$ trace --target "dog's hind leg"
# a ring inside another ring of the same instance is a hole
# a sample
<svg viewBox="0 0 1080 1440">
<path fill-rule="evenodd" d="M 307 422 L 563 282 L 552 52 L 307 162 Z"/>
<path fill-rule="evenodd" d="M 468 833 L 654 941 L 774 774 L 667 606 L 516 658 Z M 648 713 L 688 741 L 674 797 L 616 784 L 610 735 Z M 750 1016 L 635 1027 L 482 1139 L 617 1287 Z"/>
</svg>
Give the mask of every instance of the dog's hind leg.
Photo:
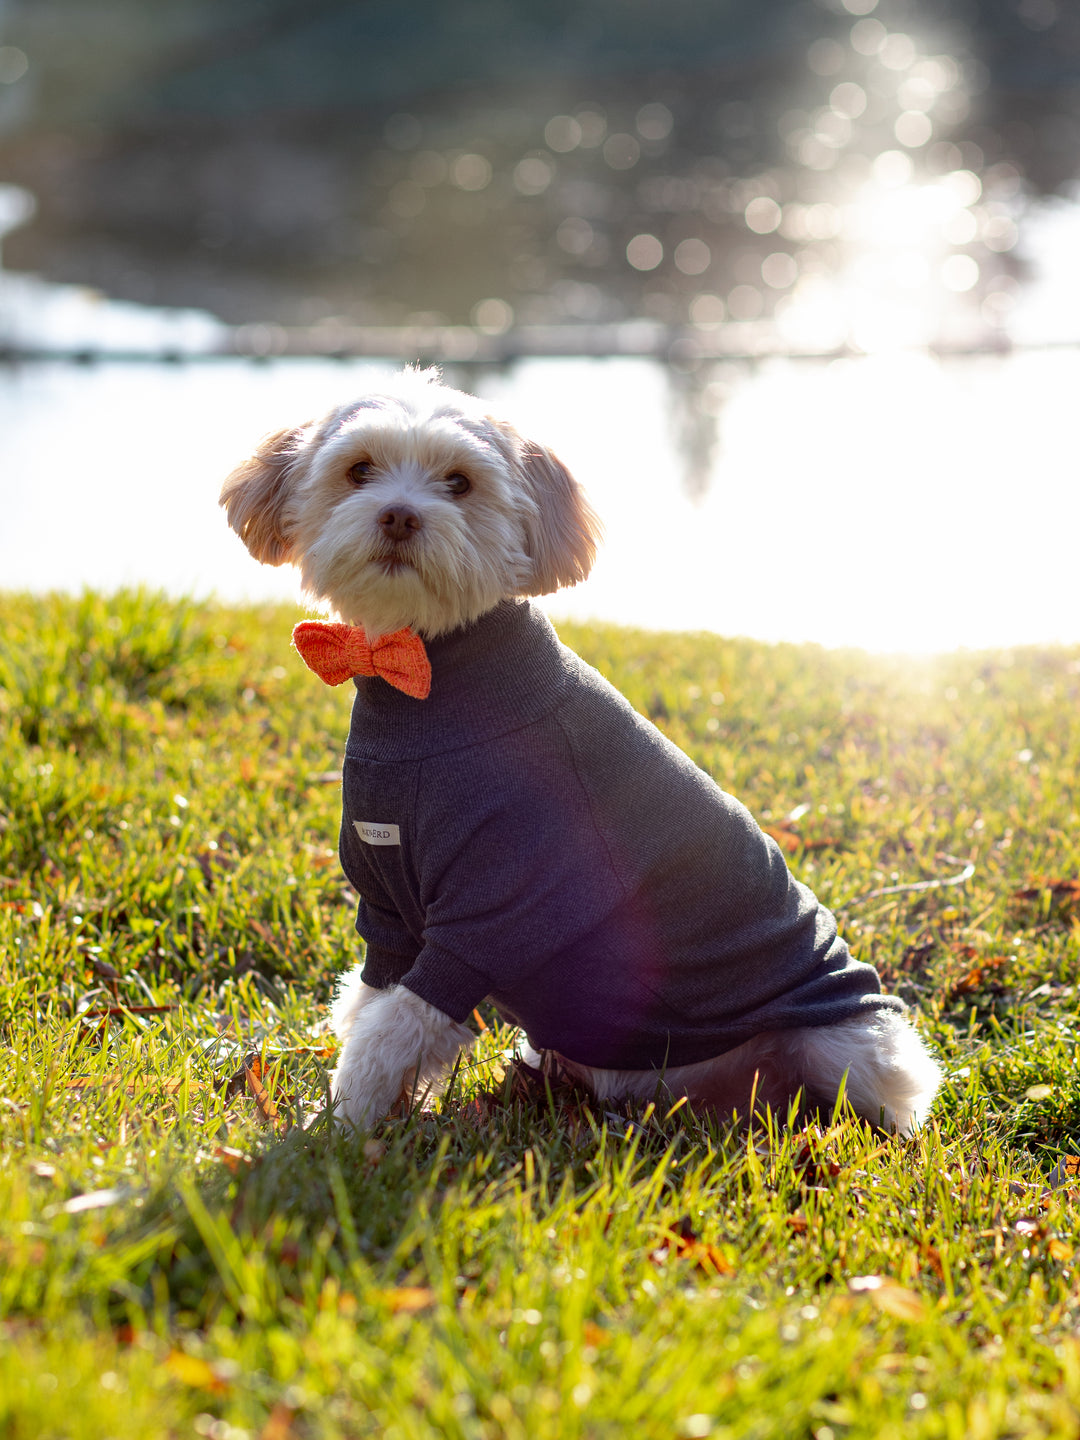
<svg viewBox="0 0 1080 1440">
<path fill-rule="evenodd" d="M 807 1102 L 824 1107 L 833 1105 L 843 1081 L 845 1096 L 858 1115 L 888 1131 L 908 1136 L 914 1133 L 929 1110 L 941 1082 L 940 1068 L 909 1021 L 894 1012 L 879 1012 L 868 1018 L 855 1017 L 834 1025 L 781 1032 L 779 1038 L 792 1070 L 800 1074 Z"/>
<path fill-rule="evenodd" d="M 708 1111 L 723 1119 L 745 1118 L 767 1106 L 780 1116 L 798 1095 L 803 1110 L 832 1110 L 842 1087 L 854 1111 L 870 1122 L 905 1136 L 913 1133 L 929 1109 L 941 1081 L 940 1069 L 909 1022 L 891 1011 L 855 1018 L 829 1026 L 764 1032 L 740 1046 L 713 1059 L 661 1072 L 604 1070 L 560 1059 L 561 1066 L 600 1099 L 648 1101 L 662 1093 L 687 1096 L 694 1108 Z"/>
</svg>

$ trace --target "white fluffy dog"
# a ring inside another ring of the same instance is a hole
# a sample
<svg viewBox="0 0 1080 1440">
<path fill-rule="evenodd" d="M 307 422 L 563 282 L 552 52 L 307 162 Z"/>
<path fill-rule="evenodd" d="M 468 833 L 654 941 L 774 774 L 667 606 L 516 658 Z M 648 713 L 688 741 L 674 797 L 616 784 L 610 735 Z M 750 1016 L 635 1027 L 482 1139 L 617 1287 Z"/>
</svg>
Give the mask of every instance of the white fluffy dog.
<svg viewBox="0 0 1080 1440">
<path fill-rule="evenodd" d="M 343 779 L 342 862 L 360 897 L 357 927 L 366 942 L 365 964 L 341 978 L 332 1019 L 342 1047 L 332 1086 L 337 1117 L 367 1127 L 416 1093 L 440 1086 L 473 1036 L 463 1023 L 484 996 L 526 1031 L 533 1054 L 543 1054 L 602 1099 L 682 1096 L 725 1117 L 767 1104 L 782 1111 L 799 1092 L 810 1105 L 832 1105 L 841 1089 L 861 1117 L 910 1135 L 933 1100 L 941 1074 L 896 1000 L 881 995 L 876 972 L 852 959 L 833 922 L 748 815 L 555 637 L 544 616 L 524 598 L 576 583 L 590 572 L 600 527 L 580 487 L 555 457 L 430 372 L 411 372 L 312 423 L 272 434 L 225 482 L 221 498 L 230 522 L 258 561 L 297 566 L 306 592 L 343 623 L 299 625 L 296 642 L 308 663 L 332 683 L 358 677 Z"/>
</svg>

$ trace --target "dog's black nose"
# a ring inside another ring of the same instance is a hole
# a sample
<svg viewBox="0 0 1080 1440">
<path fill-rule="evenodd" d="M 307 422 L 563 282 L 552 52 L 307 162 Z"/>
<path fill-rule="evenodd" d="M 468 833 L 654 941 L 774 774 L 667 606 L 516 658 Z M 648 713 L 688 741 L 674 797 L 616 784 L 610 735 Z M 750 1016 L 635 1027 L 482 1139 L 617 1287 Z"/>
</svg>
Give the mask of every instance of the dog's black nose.
<svg viewBox="0 0 1080 1440">
<path fill-rule="evenodd" d="M 404 506 L 395 506 L 384 509 L 377 517 L 377 521 L 385 536 L 394 541 L 406 540 L 420 530 L 422 522 L 418 514 Z"/>
</svg>

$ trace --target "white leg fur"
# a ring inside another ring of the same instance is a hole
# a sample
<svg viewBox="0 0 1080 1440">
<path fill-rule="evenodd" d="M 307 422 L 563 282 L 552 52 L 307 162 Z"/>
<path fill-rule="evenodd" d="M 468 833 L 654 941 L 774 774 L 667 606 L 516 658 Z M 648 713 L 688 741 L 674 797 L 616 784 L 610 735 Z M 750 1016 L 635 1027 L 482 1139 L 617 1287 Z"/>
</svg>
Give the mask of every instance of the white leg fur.
<svg viewBox="0 0 1080 1440">
<path fill-rule="evenodd" d="M 800 1089 L 808 1103 L 832 1106 L 843 1082 L 846 1096 L 858 1115 L 906 1137 L 914 1132 L 933 1101 L 941 1080 L 940 1069 L 909 1022 L 892 1012 L 881 1012 L 869 1019 L 855 1018 L 833 1026 L 767 1032 L 714 1059 L 664 1072 L 603 1070 L 560 1059 L 566 1070 L 602 1099 L 654 1100 L 659 1090 L 675 1097 L 686 1095 L 696 1107 L 710 1110 L 723 1118 L 747 1112 L 752 1094 L 757 1104 L 782 1112 Z"/>
<path fill-rule="evenodd" d="M 362 983 L 359 967 L 342 977 L 331 1011 L 332 1028 L 343 1044 L 330 1086 L 337 1119 L 364 1129 L 388 1115 L 400 1101 L 440 1088 L 458 1056 L 476 1037 L 467 1029 L 401 985 L 378 991 Z"/>
<path fill-rule="evenodd" d="M 846 1074 L 845 1094 L 858 1115 L 904 1137 L 914 1133 L 930 1108 L 942 1080 L 940 1068 L 910 1024 L 894 1012 L 881 1012 L 869 1021 L 853 1019 L 834 1026 L 792 1032 L 795 1042 L 791 1058 L 798 1058 L 808 1099 L 830 1105 L 837 1095 L 842 1077 Z"/>
</svg>

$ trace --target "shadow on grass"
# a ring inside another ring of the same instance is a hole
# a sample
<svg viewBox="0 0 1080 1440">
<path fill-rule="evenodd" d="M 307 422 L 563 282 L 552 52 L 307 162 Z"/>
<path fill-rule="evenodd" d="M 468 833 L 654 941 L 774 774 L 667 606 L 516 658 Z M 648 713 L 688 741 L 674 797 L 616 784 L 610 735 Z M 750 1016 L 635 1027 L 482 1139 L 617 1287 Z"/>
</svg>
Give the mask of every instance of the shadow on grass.
<svg viewBox="0 0 1080 1440">
<path fill-rule="evenodd" d="M 437 1115 L 419 1108 L 366 1134 L 336 1129 L 325 1111 L 306 1128 L 295 1125 L 253 1157 L 219 1147 L 216 1164 L 196 1182 L 177 1174 L 158 1200 L 156 1223 L 171 1227 L 171 1236 L 145 1274 L 138 1304 L 143 1312 L 164 1307 L 184 1329 L 269 1320 L 291 1305 L 311 1312 L 328 1282 L 334 1295 L 404 1297 L 406 1306 L 450 1282 L 462 1291 L 493 1270 L 492 1254 L 505 1250 L 513 1230 L 533 1228 L 544 1215 L 550 1232 L 591 1233 L 596 1245 L 619 1246 L 624 1229 L 637 1252 L 642 1231 L 659 1233 L 682 1256 L 730 1201 L 748 1209 L 763 1183 L 783 1212 L 796 1210 L 809 1187 L 827 1185 L 842 1170 L 837 1151 L 876 1152 L 892 1143 L 838 1107 L 814 1125 L 793 1105 L 787 1117 L 764 1116 L 750 1128 L 694 1114 L 684 1101 L 629 1109 L 595 1101 L 577 1087 L 513 1063 L 499 1090 L 450 1095 Z M 709 1195 L 709 1207 L 686 1214 L 689 1175 Z M 703 1267 L 725 1263 L 713 1246 L 702 1245 Z"/>
<path fill-rule="evenodd" d="M 176 1171 L 147 1201 L 131 1234 L 115 1242 L 140 1246 L 146 1258 L 128 1285 L 117 1291 L 114 1324 L 164 1310 L 185 1328 L 206 1328 L 218 1321 L 252 1321 L 279 1314 L 283 1304 L 307 1305 L 330 1278 L 353 1294 L 425 1285 L 434 1269 L 446 1274 L 446 1264 L 429 1265 L 430 1253 L 455 1232 L 468 1231 L 478 1257 L 485 1250 L 487 1228 L 497 1226 L 508 1194 L 532 1209 L 582 1213 L 606 1189 L 629 1191 L 646 1178 L 653 1204 L 676 1203 L 688 1163 L 734 1173 L 746 1154 L 747 1132 L 693 1114 L 688 1107 L 601 1108 L 580 1090 L 513 1065 L 500 1091 L 447 1098 L 438 1114 L 418 1108 L 365 1134 L 336 1128 L 325 1111 L 304 1128 L 295 1124 L 255 1155 L 220 1146 L 196 1179 Z M 478 1261 L 451 1267 L 464 1283 L 483 1266 Z M 147 1253 L 147 1240 L 156 1233 L 161 1242 Z"/>
</svg>

